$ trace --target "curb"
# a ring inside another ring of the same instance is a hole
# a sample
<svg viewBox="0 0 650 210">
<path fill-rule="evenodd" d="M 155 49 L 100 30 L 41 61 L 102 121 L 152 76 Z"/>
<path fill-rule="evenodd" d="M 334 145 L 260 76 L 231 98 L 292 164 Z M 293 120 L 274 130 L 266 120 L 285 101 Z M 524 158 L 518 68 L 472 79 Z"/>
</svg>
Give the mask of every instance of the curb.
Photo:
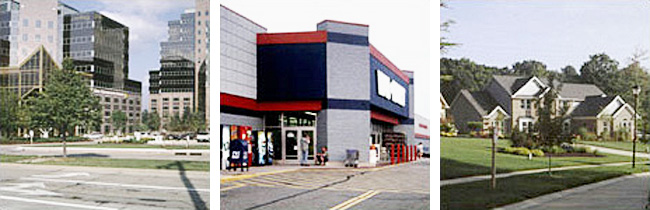
<svg viewBox="0 0 650 210">
<path fill-rule="evenodd" d="M 496 210 L 515 210 L 526 209 L 537 206 L 541 204 L 548 203 L 553 200 L 559 199 L 573 194 L 578 193 L 584 192 L 600 187 L 616 183 L 627 179 L 640 177 L 645 176 L 650 176 L 650 172 L 641 173 L 623 176 L 602 181 L 577 187 L 541 196 L 501 207 L 493 208 Z"/>
<path fill-rule="evenodd" d="M 290 172 L 299 170 L 301 168 L 297 168 L 293 169 L 288 169 L 275 171 L 267 172 L 263 172 L 251 174 L 238 175 L 225 177 L 220 178 L 220 183 L 224 183 L 229 182 L 256 177 L 266 175 L 276 174 Z"/>
</svg>

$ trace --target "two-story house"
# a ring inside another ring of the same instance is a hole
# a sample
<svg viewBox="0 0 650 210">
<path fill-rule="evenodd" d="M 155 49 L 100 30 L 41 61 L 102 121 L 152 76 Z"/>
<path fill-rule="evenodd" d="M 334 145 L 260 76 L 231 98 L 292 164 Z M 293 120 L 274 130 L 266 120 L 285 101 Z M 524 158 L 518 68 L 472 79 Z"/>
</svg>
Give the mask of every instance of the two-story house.
<svg viewBox="0 0 650 210">
<path fill-rule="evenodd" d="M 510 132 L 512 128 L 521 131 L 530 131 L 538 120 L 537 106 L 544 95 L 550 89 L 547 80 L 534 77 L 495 75 L 486 87 L 480 91 L 470 92 L 464 89 L 456 96 L 451 104 L 450 113 L 454 118 L 456 125 L 460 132 L 469 132 L 468 122 L 483 122 L 483 130 L 497 124 L 504 132 Z M 616 123 L 632 128 L 628 117 L 633 114 L 633 110 L 625 108 L 625 102 L 619 97 L 608 97 L 612 99 L 601 103 L 601 99 L 604 94 L 596 85 L 589 84 L 562 83 L 555 106 L 563 108 L 565 112 L 558 112 L 558 115 L 563 114 L 571 118 L 565 122 L 566 127 L 576 131 L 579 127 L 593 125 L 591 131 L 600 134 L 605 127 L 604 121 L 610 122 L 610 129 Z M 623 113 L 611 112 L 612 108 Z M 607 121 L 602 117 L 607 117 L 612 120 Z M 595 106 L 597 111 L 590 112 Z M 577 110 L 580 116 L 573 114 Z M 561 84 L 558 82 L 554 82 L 556 86 Z M 600 122 L 600 127 L 596 126 Z"/>
</svg>

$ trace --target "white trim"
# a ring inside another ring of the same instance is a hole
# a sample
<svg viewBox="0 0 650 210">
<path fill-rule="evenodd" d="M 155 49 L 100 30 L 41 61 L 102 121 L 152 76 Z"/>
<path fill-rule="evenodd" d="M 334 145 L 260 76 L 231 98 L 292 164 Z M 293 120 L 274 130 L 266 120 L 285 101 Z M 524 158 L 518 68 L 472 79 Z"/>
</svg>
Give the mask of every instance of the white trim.
<svg viewBox="0 0 650 210">
<path fill-rule="evenodd" d="M 487 118 L 491 118 L 492 115 L 496 113 L 496 111 L 499 111 L 503 113 L 503 114 L 507 117 L 503 119 L 511 118 L 510 117 L 510 115 L 505 112 L 506 111 L 499 106 L 495 107 L 488 115 L 482 117 L 485 119 Z"/>
<path fill-rule="evenodd" d="M 512 96 L 515 97 L 519 94 L 520 91 L 530 83 L 532 82 L 530 81 L 534 81 L 536 82 L 544 88 L 542 89 L 546 89 L 548 87 L 535 76 L 532 77 L 532 78 L 528 80 L 525 84 L 518 89 L 517 92 L 513 93 Z"/>
<path fill-rule="evenodd" d="M 622 105 L 624 106 L 622 107 L 613 114 L 612 117 L 615 117 L 622 112 L 620 111 L 626 108 L 630 109 L 630 112 L 632 112 L 634 116 L 634 110 L 631 105 L 630 105 L 626 103 L 626 104 Z M 638 114 L 636 114 L 638 119 L 641 119 L 641 116 Z"/>
<path fill-rule="evenodd" d="M 442 94 L 441 92 L 440 95 L 441 101 L 442 101 L 444 106 L 442 108 L 448 109 L 449 107 L 450 109 L 450 106 Z"/>
<path fill-rule="evenodd" d="M 620 96 L 616 96 L 611 102 L 604 106 L 600 112 L 598 113 L 596 117 L 599 118 L 604 114 L 603 111 L 614 102 L 618 100 L 620 100 L 623 105 L 624 103 L 623 107 L 624 106 L 628 104 L 624 102 Z M 617 113 L 615 112 L 612 116 L 613 116 Z"/>
</svg>

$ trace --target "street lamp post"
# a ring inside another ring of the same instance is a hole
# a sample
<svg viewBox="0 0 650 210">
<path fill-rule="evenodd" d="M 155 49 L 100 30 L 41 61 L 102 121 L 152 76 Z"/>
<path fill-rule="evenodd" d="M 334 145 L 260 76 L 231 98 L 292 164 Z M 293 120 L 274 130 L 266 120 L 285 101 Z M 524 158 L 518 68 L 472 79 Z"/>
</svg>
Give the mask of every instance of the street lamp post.
<svg viewBox="0 0 650 210">
<path fill-rule="evenodd" d="M 634 139 L 633 140 L 633 163 L 632 168 L 635 168 L 635 162 L 636 146 L 637 136 L 636 132 L 637 118 L 637 107 L 638 101 L 637 103 L 638 96 L 640 92 L 640 88 L 638 85 L 633 87 L 634 103 L 634 122 L 632 131 Z"/>
</svg>

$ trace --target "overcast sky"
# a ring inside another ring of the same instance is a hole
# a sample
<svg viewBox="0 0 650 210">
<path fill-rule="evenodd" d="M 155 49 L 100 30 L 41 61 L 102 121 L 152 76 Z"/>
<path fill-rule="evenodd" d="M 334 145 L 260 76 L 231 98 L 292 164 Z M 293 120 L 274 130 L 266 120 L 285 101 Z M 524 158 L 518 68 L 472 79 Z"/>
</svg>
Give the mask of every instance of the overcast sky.
<svg viewBox="0 0 650 210">
<path fill-rule="evenodd" d="M 429 51 L 429 42 L 431 38 L 429 34 L 429 1 L 354 1 L 342 0 L 320 1 L 276 1 L 256 0 L 252 1 L 232 0 L 222 0 L 221 4 L 267 28 L 269 32 L 290 32 L 315 31 L 317 23 L 326 19 L 365 24 L 369 24 L 369 41 L 399 68 L 403 70 L 410 70 L 415 72 L 415 113 L 428 118 L 430 113 L 429 100 L 431 93 L 429 89 L 429 61 L 431 57 Z"/>
<path fill-rule="evenodd" d="M 143 101 L 148 101 L 148 73 L 150 70 L 159 69 L 160 47 L 160 42 L 164 41 L 168 38 L 167 27 L 167 21 L 180 19 L 180 15 L 187 9 L 194 9 L 194 0 L 104 0 L 61 0 L 65 3 L 82 12 L 91 11 L 97 11 L 129 27 L 129 78 L 142 82 Z M 148 103 L 142 103 L 143 109 L 148 107 Z"/>
<path fill-rule="evenodd" d="M 650 51 L 650 0 L 595 0 L 591 1 L 581 0 L 528 0 L 524 1 L 504 0 L 483 1 L 469 0 L 447 0 L 449 7 L 441 9 L 441 21 L 452 19 L 455 23 L 442 36 L 448 37 L 450 41 L 460 43 L 460 45 L 451 49 L 443 57 L 461 58 L 466 57 L 478 63 L 492 66 L 505 67 L 526 59 L 533 59 L 545 63 L 549 69 L 558 70 L 567 65 L 571 65 L 578 69 L 594 54 L 605 53 L 623 65 L 629 65 L 629 59 L 637 49 Z M 641 65 L 648 68 L 650 60 L 644 60 Z"/>
</svg>

